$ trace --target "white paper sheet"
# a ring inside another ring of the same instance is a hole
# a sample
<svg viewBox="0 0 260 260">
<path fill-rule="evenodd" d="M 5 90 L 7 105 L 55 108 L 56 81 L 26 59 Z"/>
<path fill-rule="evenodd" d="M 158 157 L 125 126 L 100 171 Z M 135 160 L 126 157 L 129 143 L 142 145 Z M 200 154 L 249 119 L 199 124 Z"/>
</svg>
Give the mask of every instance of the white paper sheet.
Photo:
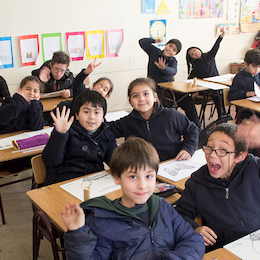
<svg viewBox="0 0 260 260">
<path fill-rule="evenodd" d="M 223 74 L 225 75 L 213 76 L 215 77 L 204 78 L 204 80 L 214 82 L 222 82 L 226 81 L 231 80 L 231 78 L 235 77 L 236 74 Z"/>
<path fill-rule="evenodd" d="M 216 83 L 208 82 L 200 80 L 197 79 L 197 86 L 205 87 L 210 89 L 214 90 L 229 89 L 229 87 L 225 86 L 226 85 Z M 194 79 L 191 79 L 187 80 L 182 80 L 182 82 L 189 83 L 193 83 Z"/>
<path fill-rule="evenodd" d="M 119 119 L 128 115 L 129 113 L 125 111 L 118 111 L 114 112 L 111 112 L 106 114 L 105 118 L 107 122 L 114 121 Z"/>
<path fill-rule="evenodd" d="M 177 161 L 173 160 L 160 164 L 159 169 L 157 174 L 168 179 L 176 182 L 189 176 L 203 165 L 206 164 L 205 155 L 201 148 L 200 150 L 196 151 L 193 157 L 189 160 L 181 161 Z"/>
<path fill-rule="evenodd" d="M 249 100 L 256 102 L 260 102 L 260 89 L 256 82 L 254 82 L 254 90 L 256 94 L 256 96 L 247 98 Z"/>
<path fill-rule="evenodd" d="M 77 198 L 82 201 L 84 201 L 84 187 L 90 187 L 91 189 L 91 198 L 102 196 L 108 193 L 121 189 L 120 185 L 115 184 L 113 176 L 105 171 L 100 172 L 71 182 L 60 186 L 63 189 Z"/>
<path fill-rule="evenodd" d="M 21 43 L 21 49 L 22 63 L 35 62 L 38 56 L 38 42 L 36 38 L 31 38 L 33 39 L 25 39 L 21 40 L 20 45 Z"/>
<path fill-rule="evenodd" d="M 91 56 L 102 55 L 103 53 L 103 34 L 99 33 L 95 34 L 89 34 L 88 37 L 88 45 L 89 51 Z"/>
<path fill-rule="evenodd" d="M 239 239 L 224 246 L 224 248 L 228 250 L 240 258 L 244 260 L 247 260 L 260 259 L 260 229 L 256 231 Z"/>
</svg>

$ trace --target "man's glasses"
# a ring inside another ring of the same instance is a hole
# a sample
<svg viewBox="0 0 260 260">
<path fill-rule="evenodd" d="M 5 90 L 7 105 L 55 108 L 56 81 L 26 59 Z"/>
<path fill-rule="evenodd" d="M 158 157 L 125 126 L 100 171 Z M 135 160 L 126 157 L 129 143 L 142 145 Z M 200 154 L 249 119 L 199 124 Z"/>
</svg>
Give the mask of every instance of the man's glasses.
<svg viewBox="0 0 260 260">
<path fill-rule="evenodd" d="M 205 154 L 210 154 L 214 151 L 215 151 L 216 155 L 220 157 L 225 157 L 227 154 L 236 153 L 236 151 L 229 152 L 224 149 L 212 149 L 214 148 L 207 146 L 205 146 L 202 148 Z"/>
<path fill-rule="evenodd" d="M 59 71 L 61 74 L 65 73 L 66 70 L 57 68 L 55 67 L 53 67 L 54 71 L 58 73 Z"/>
</svg>

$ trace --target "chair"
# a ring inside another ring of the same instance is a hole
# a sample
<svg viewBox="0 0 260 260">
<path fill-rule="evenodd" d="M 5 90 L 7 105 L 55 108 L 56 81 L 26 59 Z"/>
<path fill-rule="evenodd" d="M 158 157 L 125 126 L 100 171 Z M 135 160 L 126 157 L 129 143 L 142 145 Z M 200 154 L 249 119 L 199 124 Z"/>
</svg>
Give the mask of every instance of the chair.
<svg viewBox="0 0 260 260">
<path fill-rule="evenodd" d="M 2 223 L 3 225 L 6 224 L 5 218 L 4 214 L 2 201 L 1 196 L 1 192 L 0 195 L 0 207 L 2 219 Z"/>
<path fill-rule="evenodd" d="M 53 253 L 54 260 L 59 260 L 59 256 L 58 251 L 62 252 L 62 256 L 63 260 L 66 260 L 66 249 L 64 244 L 63 231 L 62 231 L 52 223 L 50 221 L 46 214 L 40 210 L 36 205 L 33 205 L 34 209 L 33 224 L 33 260 L 37 260 L 39 251 L 40 241 L 43 236 L 46 237 L 51 244 Z M 42 184 L 46 177 L 46 170 L 45 165 L 42 160 L 42 154 L 35 156 L 31 160 L 31 161 L 35 182 L 38 184 Z M 60 240 L 60 247 L 56 242 L 57 236 Z"/>
</svg>

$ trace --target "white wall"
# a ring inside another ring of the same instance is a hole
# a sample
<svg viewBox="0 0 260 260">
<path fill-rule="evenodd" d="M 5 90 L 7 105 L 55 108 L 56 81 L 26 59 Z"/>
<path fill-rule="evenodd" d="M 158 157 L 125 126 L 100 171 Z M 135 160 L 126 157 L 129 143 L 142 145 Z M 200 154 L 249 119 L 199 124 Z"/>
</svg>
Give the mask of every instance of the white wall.
<svg viewBox="0 0 260 260">
<path fill-rule="evenodd" d="M 112 80 L 115 86 L 115 90 L 108 101 L 108 107 L 110 111 L 130 107 L 126 96 L 128 84 L 137 77 L 146 76 L 147 56 L 138 45 L 138 40 L 143 37 L 149 37 L 149 22 L 156 17 L 160 19 L 167 19 L 167 39 L 177 38 L 183 43 L 183 49 L 176 57 L 178 61 L 178 72 L 175 80 L 187 79 L 187 73 L 185 57 L 187 48 L 193 46 L 198 46 L 205 52 L 210 50 L 216 39 L 216 28 L 219 23 L 234 23 L 239 22 L 239 18 L 231 21 L 226 19 L 226 12 L 227 0 L 224 0 L 224 14 L 222 18 L 186 19 L 179 19 L 179 0 L 165 0 L 171 12 L 169 15 L 141 14 L 141 0 L 44 0 L 28 0 L 24 1 L 10 0 L 0 0 L 1 9 L 0 24 L 0 37 L 12 36 L 14 63 L 14 68 L 2 69 L 0 73 L 6 80 L 10 88 L 11 93 L 15 92 L 20 81 L 26 76 L 31 74 L 31 70 L 38 68 L 42 63 L 42 51 L 40 43 L 40 54 L 37 61 L 37 65 L 33 66 L 22 67 L 18 43 L 18 35 L 36 34 L 51 33 L 61 32 L 63 51 L 67 51 L 65 32 L 114 29 L 124 28 L 124 42 L 119 57 L 101 59 L 102 65 L 96 69 L 90 77 L 90 84 L 102 76 L 107 76 Z M 243 57 L 247 49 L 252 47 L 256 33 L 242 33 L 238 36 L 226 36 L 222 42 L 220 49 L 216 57 L 217 66 L 221 74 L 230 72 L 230 63 Z M 73 73 L 78 73 L 82 68 L 87 66 L 92 60 L 87 60 L 85 56 L 84 61 L 75 61 L 71 62 L 70 68 Z M 157 7 L 162 0 L 156 0 Z"/>
</svg>

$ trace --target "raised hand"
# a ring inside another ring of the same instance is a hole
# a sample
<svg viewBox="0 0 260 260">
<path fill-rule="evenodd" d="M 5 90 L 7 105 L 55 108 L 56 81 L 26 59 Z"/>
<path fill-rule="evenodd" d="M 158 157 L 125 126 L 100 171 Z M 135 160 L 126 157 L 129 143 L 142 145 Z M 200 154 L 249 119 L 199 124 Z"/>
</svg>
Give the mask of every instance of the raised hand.
<svg viewBox="0 0 260 260">
<path fill-rule="evenodd" d="M 101 62 L 97 64 L 95 64 L 96 62 L 96 57 L 93 62 L 94 63 L 90 63 L 88 66 L 84 71 L 85 74 L 89 74 L 94 71 L 95 68 L 99 66 L 102 62 Z"/>
<path fill-rule="evenodd" d="M 61 114 L 60 115 L 60 111 L 58 107 L 56 109 L 56 117 L 52 111 L 50 114 L 55 124 L 55 127 L 56 131 L 62 134 L 64 134 L 68 131 L 71 126 L 73 122 L 74 118 L 73 116 L 68 120 L 70 112 L 70 111 L 69 107 L 66 113 L 66 106 L 63 106 Z"/>
<path fill-rule="evenodd" d="M 162 58 L 164 57 L 159 57 L 158 60 L 158 62 L 155 61 L 154 64 L 160 69 L 164 69 L 168 66 L 168 62 L 166 65 L 166 59 Z"/>
<path fill-rule="evenodd" d="M 67 229 L 71 231 L 76 230 L 84 226 L 85 222 L 85 215 L 83 211 L 80 207 L 78 203 L 72 203 L 66 206 L 64 211 L 62 211 L 61 216 Z"/>
<path fill-rule="evenodd" d="M 42 82 L 48 82 L 51 76 L 50 75 L 51 70 L 46 66 L 45 66 L 40 70 L 39 77 Z"/>
<path fill-rule="evenodd" d="M 224 28 L 222 26 L 220 29 L 220 37 L 222 37 L 223 38 L 225 34 Z"/>
</svg>

